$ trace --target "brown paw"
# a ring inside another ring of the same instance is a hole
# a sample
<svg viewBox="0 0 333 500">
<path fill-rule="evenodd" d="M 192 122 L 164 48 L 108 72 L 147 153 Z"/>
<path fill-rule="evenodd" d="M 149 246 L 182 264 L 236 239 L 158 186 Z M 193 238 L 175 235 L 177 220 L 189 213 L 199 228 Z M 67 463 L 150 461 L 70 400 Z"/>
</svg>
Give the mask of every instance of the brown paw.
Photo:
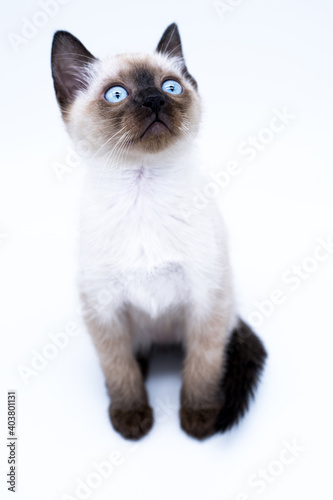
<svg viewBox="0 0 333 500">
<path fill-rule="evenodd" d="M 132 440 L 138 440 L 148 433 L 152 427 L 153 423 L 153 413 L 151 407 L 146 405 L 136 409 L 126 410 L 122 410 L 118 408 L 113 408 L 111 404 L 109 411 L 110 416 L 114 429 L 120 433 L 124 438 Z"/>
<path fill-rule="evenodd" d="M 204 439 L 212 435 L 217 432 L 216 425 L 217 419 L 219 412 L 219 408 L 199 409 L 194 409 L 187 407 L 181 407 L 180 413 L 181 427 L 187 434 L 200 440 Z"/>
</svg>

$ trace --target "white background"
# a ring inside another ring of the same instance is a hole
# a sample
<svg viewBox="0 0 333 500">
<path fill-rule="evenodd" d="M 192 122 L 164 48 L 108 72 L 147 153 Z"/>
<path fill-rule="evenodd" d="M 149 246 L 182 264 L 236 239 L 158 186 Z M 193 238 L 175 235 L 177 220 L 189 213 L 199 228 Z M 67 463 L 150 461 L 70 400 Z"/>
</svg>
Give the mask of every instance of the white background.
<svg viewBox="0 0 333 500">
<path fill-rule="evenodd" d="M 333 255 L 329 255 L 312 273 L 308 272 L 295 291 L 281 278 L 285 272 L 312 256 L 319 237 L 333 236 L 332 91 L 333 6 L 329 0 L 242 0 L 220 19 L 210 0 L 127 1 L 71 0 L 15 52 L 8 38 L 9 33 L 21 34 L 24 18 L 32 20 L 41 9 L 37 1 L 17 1 L 2 6 L 1 41 L 1 90 L 0 257 L 1 350 L 0 444 L 0 498 L 12 498 L 3 481 L 7 471 L 6 428 L 6 391 L 14 388 L 18 392 L 18 467 L 17 500 L 62 500 L 76 497 L 75 490 L 78 479 L 85 480 L 94 470 L 92 463 L 106 460 L 117 449 L 124 459 L 91 495 L 94 500 L 160 499 L 264 500 L 328 498 L 332 487 L 331 476 L 332 430 L 331 382 Z M 158 420 L 151 433 L 134 448 L 113 431 L 107 416 L 108 399 L 95 352 L 78 315 L 75 282 L 75 257 L 76 223 L 81 175 L 80 165 L 59 180 L 54 171 L 55 162 L 66 164 L 69 144 L 54 95 L 49 64 L 52 35 L 57 28 L 71 31 L 97 56 L 126 51 L 153 51 L 165 27 L 175 20 L 179 25 L 189 70 L 198 81 L 205 108 L 202 141 L 207 170 L 223 170 L 229 160 L 238 160 L 242 169 L 220 193 L 219 200 L 228 228 L 240 310 L 246 319 L 255 309 L 255 301 L 264 301 L 278 287 L 286 299 L 255 327 L 269 350 L 269 360 L 254 406 L 239 426 L 227 434 L 215 436 L 201 443 L 181 432 L 177 413 L 180 382 L 180 365 L 170 358 L 155 360 L 147 386 Z M 40 353 L 50 341 L 48 334 L 63 331 L 71 321 L 77 324 L 81 332 L 25 385 L 18 371 L 19 365 L 31 366 L 34 348 Z M 277 107 L 296 116 L 250 163 L 237 147 L 250 136 L 257 136 L 269 123 Z M 289 465 L 277 464 L 281 451 L 294 440 L 304 449 Z M 262 468 L 270 471 L 261 494 L 248 480 Z"/>
</svg>

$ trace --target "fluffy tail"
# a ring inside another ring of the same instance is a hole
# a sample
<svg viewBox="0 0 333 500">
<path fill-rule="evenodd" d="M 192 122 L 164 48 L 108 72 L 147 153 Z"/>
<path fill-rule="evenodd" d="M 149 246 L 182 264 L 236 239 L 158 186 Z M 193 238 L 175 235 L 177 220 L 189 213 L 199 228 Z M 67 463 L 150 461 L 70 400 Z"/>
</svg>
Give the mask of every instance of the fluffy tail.
<svg viewBox="0 0 333 500">
<path fill-rule="evenodd" d="M 232 332 L 227 350 L 227 364 L 221 387 L 222 389 L 224 404 L 217 421 L 217 431 L 222 432 L 226 431 L 239 422 L 249 408 L 249 405 L 254 396 L 256 388 L 259 382 L 261 373 L 264 367 L 267 353 L 262 342 L 245 322 L 239 319 L 239 324 Z"/>
</svg>

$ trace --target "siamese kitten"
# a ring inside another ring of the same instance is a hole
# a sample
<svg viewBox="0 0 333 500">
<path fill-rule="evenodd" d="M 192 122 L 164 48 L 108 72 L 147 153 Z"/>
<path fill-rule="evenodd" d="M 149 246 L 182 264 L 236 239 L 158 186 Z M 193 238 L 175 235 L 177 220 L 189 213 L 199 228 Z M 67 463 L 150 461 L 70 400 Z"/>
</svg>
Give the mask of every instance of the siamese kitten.
<svg viewBox="0 0 333 500">
<path fill-rule="evenodd" d="M 102 61 L 96 58 L 70 33 L 58 30 L 54 37 L 52 51 L 52 72 L 56 96 L 69 134 L 76 145 L 88 144 L 89 153 L 85 158 L 86 173 L 83 196 L 80 235 L 79 285 L 86 323 L 97 350 L 111 400 L 109 412 L 113 427 L 126 438 L 138 439 L 148 433 L 153 424 L 153 414 L 145 387 L 143 362 L 153 344 L 179 343 L 184 349 L 180 418 L 181 426 L 189 435 L 201 439 L 230 428 L 243 416 L 254 393 L 266 356 L 265 350 L 260 340 L 237 315 L 228 256 L 226 238 L 218 209 L 214 202 L 184 218 L 184 207 L 190 209 L 194 189 L 205 185 L 195 146 L 201 118 L 201 104 L 197 83 L 186 67 L 177 25 L 172 23 L 166 30 L 153 54 L 120 54 Z"/>
</svg>

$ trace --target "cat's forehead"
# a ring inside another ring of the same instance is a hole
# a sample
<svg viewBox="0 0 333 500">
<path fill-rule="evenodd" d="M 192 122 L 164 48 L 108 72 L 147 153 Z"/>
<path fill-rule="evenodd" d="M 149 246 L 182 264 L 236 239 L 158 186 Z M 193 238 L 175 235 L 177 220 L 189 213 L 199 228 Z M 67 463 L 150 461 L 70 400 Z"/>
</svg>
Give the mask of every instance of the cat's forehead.
<svg viewBox="0 0 333 500">
<path fill-rule="evenodd" d="M 161 54 L 156 53 L 152 55 L 140 54 L 122 54 L 108 58 L 102 64 L 103 75 L 104 79 L 127 81 L 131 81 L 139 87 L 144 86 L 149 86 L 153 84 L 156 78 L 160 78 L 164 76 L 173 75 L 182 75 L 181 68 L 181 62 L 174 58 L 169 58 Z"/>
</svg>

